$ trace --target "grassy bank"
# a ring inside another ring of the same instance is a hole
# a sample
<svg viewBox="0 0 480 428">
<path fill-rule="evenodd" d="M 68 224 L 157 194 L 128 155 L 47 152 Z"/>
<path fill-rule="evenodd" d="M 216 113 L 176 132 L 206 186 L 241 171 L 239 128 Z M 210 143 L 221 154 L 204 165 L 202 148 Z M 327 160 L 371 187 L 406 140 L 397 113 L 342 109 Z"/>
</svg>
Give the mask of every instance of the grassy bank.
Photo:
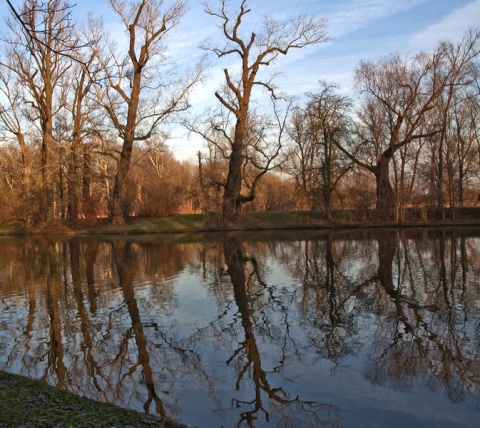
<svg viewBox="0 0 480 428">
<path fill-rule="evenodd" d="M 218 219 L 211 215 L 203 214 L 174 215 L 164 218 L 133 218 L 122 224 L 99 224 L 92 227 L 87 227 L 89 233 L 171 233 L 198 232 L 224 231 L 239 230 L 265 230 L 328 227 L 328 223 L 321 219 L 317 213 L 311 212 L 253 212 L 243 214 L 240 220 L 234 224 L 222 224 Z"/>
<path fill-rule="evenodd" d="M 480 208 L 465 208 L 455 210 L 455 214 L 447 210 L 444 220 L 440 212 L 434 209 L 426 210 L 409 210 L 400 222 L 384 218 L 373 210 L 353 210 L 333 211 L 331 218 L 327 220 L 324 213 L 320 211 L 288 211 L 254 212 L 243 213 L 239 221 L 234 224 L 223 224 L 215 216 L 207 214 L 192 214 L 174 215 L 164 218 L 131 218 L 123 224 L 111 224 L 104 220 L 99 220 L 95 223 L 80 223 L 76 225 L 72 225 L 60 220 L 49 225 L 27 227 L 20 221 L 0 224 L 0 234 L 70 234 L 74 235 L 83 234 L 127 234 L 172 233 L 226 231 L 236 230 L 240 231 L 271 230 L 306 229 L 356 228 L 375 227 L 410 227 L 431 226 L 480 225 Z"/>
<path fill-rule="evenodd" d="M 10 374 L 0 371 L 0 428 L 27 427 L 86 428 L 119 427 L 159 427 L 172 428 L 179 425 L 160 421 L 156 416 L 144 414 L 83 398 L 59 389 L 23 377 Z"/>
</svg>

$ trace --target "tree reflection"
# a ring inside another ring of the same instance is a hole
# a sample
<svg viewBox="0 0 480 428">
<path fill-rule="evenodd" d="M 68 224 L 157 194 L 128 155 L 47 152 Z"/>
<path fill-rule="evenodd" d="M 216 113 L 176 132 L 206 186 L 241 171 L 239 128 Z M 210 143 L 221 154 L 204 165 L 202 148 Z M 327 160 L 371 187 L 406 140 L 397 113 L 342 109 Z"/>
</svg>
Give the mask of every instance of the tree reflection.
<svg viewBox="0 0 480 428">
<path fill-rule="evenodd" d="M 393 281 L 393 262 L 398 246 L 398 237 L 396 231 L 387 231 L 378 236 L 378 258 L 379 262 L 378 267 L 378 279 L 379 283 L 387 294 L 395 299 L 398 294 Z"/>
<path fill-rule="evenodd" d="M 467 277 L 464 244 L 453 236 L 449 239 L 444 236 L 435 241 L 438 245 L 431 253 L 431 260 L 423 260 L 423 283 L 418 281 L 417 262 L 412 253 L 415 249 L 404 234 L 401 246 L 395 234 L 379 235 L 379 275 L 386 293 L 390 296 L 392 300 L 385 301 L 382 310 L 384 317 L 393 321 L 387 324 L 379 323 L 375 341 L 372 347 L 373 352 L 367 360 L 366 375 L 369 380 L 377 384 L 389 384 L 400 390 L 410 390 L 414 383 L 422 380 L 424 384 L 434 391 L 443 386 L 453 402 L 462 401 L 468 394 L 480 398 L 480 368 L 477 363 L 479 349 L 478 332 L 474 333 L 467 324 L 469 306 L 479 299 L 477 294 L 469 305 L 466 299 L 466 288 L 462 285 Z M 457 269 L 463 270 L 459 275 Z M 394 271 L 392 265 L 397 265 Z M 397 286 L 392 286 L 396 280 Z"/>
<path fill-rule="evenodd" d="M 131 242 L 113 244 L 112 249 L 119 281 L 119 285 L 122 290 L 131 320 L 133 334 L 138 352 L 138 365 L 141 366 L 148 394 L 148 398 L 144 404 L 144 411 L 148 413 L 152 400 L 155 404 L 156 412 L 165 418 L 167 415 L 164 405 L 157 393 L 152 369 L 150 363 L 150 359 L 147 342 L 144 332 L 139 309 L 136 300 L 133 288 L 133 274 L 131 266 L 135 265 L 131 248 Z M 137 368 L 134 366 L 129 371 L 131 374 Z"/>
<path fill-rule="evenodd" d="M 170 244 L 154 237 L 139 239 L 28 239 L 0 244 L 0 368 L 35 377 L 78 394 L 170 418 L 180 418 L 200 401 L 198 413 L 218 416 L 213 425 L 236 423 L 245 426 L 270 423 L 277 426 L 340 425 L 342 397 L 330 395 L 319 386 L 324 376 L 345 376 L 353 363 L 363 368 L 364 380 L 401 391 L 415 390 L 418 385 L 446 393 L 454 403 L 470 398 L 480 399 L 480 283 L 480 240 L 458 230 L 382 231 L 354 233 L 338 232 L 287 240 L 249 240 L 234 234 L 186 244 Z"/>
<path fill-rule="evenodd" d="M 423 232 L 419 237 L 415 232 L 385 231 L 369 235 L 338 236 L 334 238 L 329 234 L 322 240 L 306 240 L 300 243 L 302 251 L 294 250 L 285 255 L 285 260 L 295 260 L 289 264 L 303 286 L 299 309 L 305 318 L 314 320 L 303 327 L 319 351 L 325 349 L 325 356 L 339 365 L 344 357 L 357 354 L 366 348 L 365 375 L 374 384 L 389 385 L 399 390 L 409 391 L 415 383 L 422 382 L 433 391 L 444 388 L 453 402 L 461 401 L 467 396 L 480 397 L 479 335 L 480 327 L 478 316 L 479 291 L 475 276 L 476 264 L 467 259 L 478 259 L 478 248 L 468 245 L 468 240 L 461 236 Z M 377 329 L 372 339 L 361 331 L 364 324 Z M 377 252 L 376 261 L 364 256 L 364 249 L 373 254 L 372 248 Z M 355 264 L 354 275 L 351 268 L 351 263 Z"/>
<path fill-rule="evenodd" d="M 304 412 L 310 414 L 309 420 L 316 424 L 325 424 L 336 411 L 335 407 L 312 401 L 301 400 L 298 396 L 293 399 L 283 387 L 271 387 L 268 377 L 269 373 L 262 367 L 262 355 L 259 349 L 256 338 L 256 331 L 263 331 L 263 335 L 267 333 L 268 326 L 263 326 L 256 322 L 253 309 L 261 293 L 251 293 L 252 283 L 260 284 L 264 289 L 268 289 L 267 285 L 262 281 L 255 258 L 244 256 L 242 246 L 238 238 L 231 236 L 224 239 L 224 250 L 225 260 L 233 288 L 233 293 L 244 334 L 244 340 L 238 342 L 238 346 L 226 364 L 235 363 L 237 372 L 236 390 L 240 390 L 242 383 L 248 375 L 253 383 L 254 392 L 252 400 L 233 399 L 232 408 L 246 408 L 241 413 L 241 417 L 238 424 L 246 423 L 249 427 L 253 427 L 255 422 L 262 414 L 268 422 L 271 418 L 270 411 L 276 412 L 285 419 L 295 420 L 298 412 Z M 280 310 L 286 327 L 286 334 L 288 337 L 288 314 L 285 306 L 279 305 L 276 310 Z M 281 371 L 286 355 L 280 355 L 278 364 L 273 372 Z M 274 294 L 267 291 L 270 299 L 275 299 Z M 246 274 L 247 264 L 250 269 L 248 278 Z M 264 306 L 269 302 L 263 302 Z M 260 319 L 266 319 L 260 315 Z"/>
<path fill-rule="evenodd" d="M 304 320 L 303 326 L 311 344 L 323 358 L 327 358 L 334 363 L 335 367 L 341 366 L 343 357 L 354 354 L 361 345 L 359 334 L 361 329 L 358 324 L 360 312 L 354 303 L 377 281 L 377 276 L 369 262 L 363 268 L 359 263 L 356 269 L 359 274 L 355 275 L 349 267 L 350 262 L 349 249 L 343 241 L 335 241 L 330 233 L 321 240 L 306 240 L 302 242 L 299 251 L 294 251 L 297 255 L 295 263 L 292 267 L 295 275 L 301 279 L 302 288 L 298 291 L 302 294 L 299 304 L 299 310 Z M 285 257 L 292 260 L 292 253 Z"/>
<path fill-rule="evenodd" d="M 58 254 L 53 243 L 49 243 L 43 256 L 46 269 L 45 272 L 46 302 L 49 318 L 49 341 L 47 351 L 48 358 L 45 372 L 41 379 L 46 382 L 48 376 L 53 376 L 57 378 L 56 386 L 63 389 L 65 388 L 65 379 L 67 371 L 64 361 L 64 356 L 65 352 L 62 337 L 63 328 L 62 330 L 61 310 L 59 307 L 60 300 L 59 295 L 60 275 L 58 259 Z"/>
<path fill-rule="evenodd" d="M 145 264 L 144 247 L 130 242 L 120 241 L 105 242 L 75 239 L 64 241 L 46 240 L 27 241 L 21 258 L 16 250 L 12 253 L 19 259 L 6 262 L 5 266 L 18 263 L 24 266 L 25 277 L 10 275 L 7 283 L 15 285 L 20 299 L 24 285 L 27 311 L 24 325 L 21 308 L 9 329 L 12 345 L 3 367 L 21 373 L 27 369 L 29 375 L 61 388 L 108 402 L 128 406 L 143 401 L 143 411 L 155 413 L 170 421 L 181 396 L 175 389 L 175 384 L 191 379 L 199 378 L 208 383 L 208 376 L 200 367 L 198 353 L 175 344 L 175 330 L 162 331 L 151 315 L 147 323 L 141 319 L 146 309 L 139 306 L 135 291 L 138 279 L 152 278 L 151 293 L 157 293 L 162 298 L 154 298 L 151 303 L 158 308 L 172 303 L 173 294 L 164 280 L 165 270 L 158 261 L 179 256 L 167 246 L 157 245 L 157 257 Z M 6 256 L 0 251 L 0 257 L 4 262 Z M 2 328 L 2 337 L 9 331 Z M 6 274 L 0 269 L 0 277 Z"/>
<path fill-rule="evenodd" d="M 72 287 L 79 320 L 82 340 L 80 346 L 88 375 L 96 390 L 102 391 L 102 385 L 104 378 L 101 367 L 97 362 L 94 355 L 95 345 L 91 333 L 93 329 L 89 318 L 89 314 L 85 304 L 84 294 L 82 284 L 82 278 L 80 262 L 81 258 L 81 244 L 79 240 L 73 240 L 68 244 L 71 270 Z M 97 246 L 93 247 L 89 244 L 86 258 L 86 273 L 90 306 L 92 315 L 94 315 L 96 310 L 96 293 L 93 280 L 93 265 L 97 251 Z M 67 260 L 64 264 L 67 265 Z"/>
</svg>

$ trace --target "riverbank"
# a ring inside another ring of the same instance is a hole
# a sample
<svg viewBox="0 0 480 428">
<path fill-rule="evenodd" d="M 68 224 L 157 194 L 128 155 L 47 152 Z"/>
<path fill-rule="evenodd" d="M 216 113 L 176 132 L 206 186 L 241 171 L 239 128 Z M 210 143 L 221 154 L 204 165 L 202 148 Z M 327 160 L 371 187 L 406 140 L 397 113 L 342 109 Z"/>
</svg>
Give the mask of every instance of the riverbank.
<svg viewBox="0 0 480 428">
<path fill-rule="evenodd" d="M 312 229 L 363 228 L 394 227 L 456 226 L 480 225 L 480 208 L 470 208 L 456 209 L 454 213 L 447 211 L 444 215 L 435 209 L 423 210 L 411 210 L 405 213 L 402 220 L 396 221 L 383 218 L 373 210 L 352 210 L 334 211 L 330 219 L 326 219 L 324 212 L 318 211 L 288 211 L 254 212 L 243 213 L 239 221 L 234 224 L 222 224 L 215 216 L 207 214 L 186 214 L 174 215 L 164 218 L 150 218 L 134 217 L 121 224 L 111 224 L 105 219 L 100 219 L 94 223 L 80 222 L 76 226 L 60 220 L 43 226 L 27 226 L 21 221 L 0 224 L 0 234 L 6 235 L 17 234 L 54 234 L 77 235 L 122 234 L 186 233 L 191 232 L 243 231 Z"/>
<path fill-rule="evenodd" d="M 51 386 L 19 376 L 0 371 L 0 428 L 12 428 L 16 427 L 33 428 L 83 428 L 126 427 L 137 428 L 177 428 L 181 426 L 168 422 L 162 421 L 154 415 L 148 415 L 83 398 Z"/>
</svg>

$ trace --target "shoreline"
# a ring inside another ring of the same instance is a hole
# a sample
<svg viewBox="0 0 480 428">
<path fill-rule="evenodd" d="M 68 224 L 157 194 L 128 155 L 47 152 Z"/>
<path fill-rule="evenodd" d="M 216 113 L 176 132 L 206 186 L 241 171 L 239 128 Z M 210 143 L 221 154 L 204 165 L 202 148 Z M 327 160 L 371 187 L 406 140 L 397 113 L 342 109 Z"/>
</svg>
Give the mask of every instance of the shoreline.
<svg viewBox="0 0 480 428">
<path fill-rule="evenodd" d="M 394 228 L 464 227 L 473 227 L 480 226 L 480 208 L 468 208 L 462 210 L 455 218 L 439 219 L 433 216 L 423 219 L 413 218 L 397 221 L 379 218 L 365 212 L 361 213 L 349 211 L 342 211 L 331 220 L 327 220 L 322 212 L 315 211 L 255 212 L 243 213 L 239 222 L 227 225 L 219 223 L 213 215 L 205 214 L 178 214 L 163 218 L 151 218 L 133 217 L 120 224 L 113 224 L 104 219 L 100 219 L 94 223 L 80 222 L 74 225 L 61 220 L 49 224 L 38 226 L 27 226 L 21 221 L 0 224 L 0 235 L 57 235 L 76 236 L 120 235 L 190 233 L 278 231 L 283 230 L 314 230 L 323 231 L 334 230 Z"/>
</svg>

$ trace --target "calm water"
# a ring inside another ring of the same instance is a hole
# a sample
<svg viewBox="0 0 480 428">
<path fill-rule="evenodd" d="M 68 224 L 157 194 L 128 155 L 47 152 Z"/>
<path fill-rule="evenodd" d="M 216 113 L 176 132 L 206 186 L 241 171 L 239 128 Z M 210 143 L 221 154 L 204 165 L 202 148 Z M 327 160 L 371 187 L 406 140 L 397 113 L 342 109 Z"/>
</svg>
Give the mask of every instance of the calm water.
<svg viewBox="0 0 480 428">
<path fill-rule="evenodd" d="M 54 238 L 4 239 L 0 241 L 0 369 L 38 379 L 81 395 L 154 414 L 199 427 L 267 426 L 272 427 L 327 426 L 344 427 L 480 427 L 480 229 L 434 230 L 320 233 L 228 236 L 212 235 L 206 240 L 183 237 L 172 244 L 161 237 L 58 240 Z"/>
</svg>

